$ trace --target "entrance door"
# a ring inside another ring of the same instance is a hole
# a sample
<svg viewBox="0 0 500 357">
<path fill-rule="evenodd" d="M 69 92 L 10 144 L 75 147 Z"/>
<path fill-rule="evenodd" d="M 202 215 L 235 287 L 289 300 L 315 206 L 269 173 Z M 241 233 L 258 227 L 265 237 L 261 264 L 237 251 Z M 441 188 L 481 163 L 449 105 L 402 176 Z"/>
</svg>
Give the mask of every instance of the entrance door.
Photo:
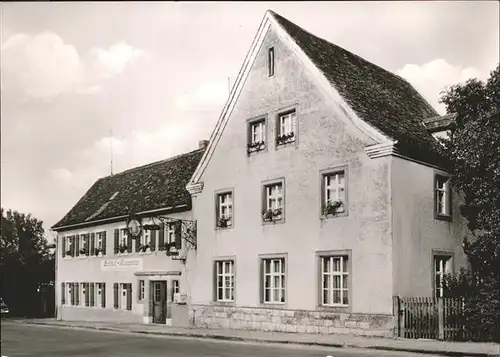
<svg viewBox="0 0 500 357">
<path fill-rule="evenodd" d="M 152 285 L 153 288 L 151 293 L 153 294 L 153 323 L 161 323 L 166 324 L 166 302 L 167 298 L 166 289 L 166 281 L 154 281 Z"/>
</svg>

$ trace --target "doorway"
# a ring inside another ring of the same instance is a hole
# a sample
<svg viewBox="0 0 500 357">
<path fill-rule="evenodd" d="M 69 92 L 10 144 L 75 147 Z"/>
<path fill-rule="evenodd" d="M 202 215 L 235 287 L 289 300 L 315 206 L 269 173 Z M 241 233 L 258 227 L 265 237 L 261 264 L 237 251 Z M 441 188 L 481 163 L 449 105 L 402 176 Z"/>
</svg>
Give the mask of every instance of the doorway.
<svg viewBox="0 0 500 357">
<path fill-rule="evenodd" d="M 152 322 L 157 323 L 166 324 L 167 308 L 167 286 L 166 281 L 151 281 L 151 292 L 152 296 L 153 306 Z"/>
</svg>

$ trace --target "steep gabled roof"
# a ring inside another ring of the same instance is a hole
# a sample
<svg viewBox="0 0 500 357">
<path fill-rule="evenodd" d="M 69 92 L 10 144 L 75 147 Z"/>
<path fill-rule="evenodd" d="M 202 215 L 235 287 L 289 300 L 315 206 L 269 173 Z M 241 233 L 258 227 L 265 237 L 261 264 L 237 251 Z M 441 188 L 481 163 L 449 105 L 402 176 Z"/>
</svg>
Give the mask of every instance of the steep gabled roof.
<svg viewBox="0 0 500 357">
<path fill-rule="evenodd" d="M 186 185 L 203 155 L 204 148 L 146 165 L 127 170 L 123 172 L 102 178 L 96 181 L 87 192 L 67 214 L 52 227 L 55 231 L 62 227 L 85 224 L 110 218 L 123 216 L 129 214 L 129 208 L 133 207 L 134 213 L 165 209 L 181 208 L 188 211 L 191 207 L 191 196 L 186 190 Z"/>
<path fill-rule="evenodd" d="M 427 130 L 423 120 L 439 115 L 426 100 L 404 79 L 342 48 L 312 34 L 272 11 L 268 10 L 265 15 L 240 70 L 230 94 L 210 138 L 210 143 L 188 185 L 191 192 L 202 190 L 201 177 L 211 158 L 225 127 L 259 50 L 263 42 L 268 29 L 272 26 L 278 31 L 278 36 L 291 45 L 292 49 L 308 68 L 312 70 L 322 88 L 326 89 L 333 101 L 339 101 L 342 109 L 355 126 L 379 145 L 393 146 L 393 142 L 397 142 L 395 148 L 388 151 L 422 162 L 443 167 L 446 166 L 446 160 L 441 153 L 441 147 Z"/>
<path fill-rule="evenodd" d="M 426 118 L 439 116 L 438 114 L 426 100 L 404 79 L 332 43 L 313 35 L 280 15 L 270 11 L 273 16 L 328 80 L 331 84 L 360 118 L 394 140 L 398 141 L 396 147 L 401 154 L 422 161 L 437 164 L 442 161 L 436 140 L 429 134 L 422 122 Z"/>
</svg>

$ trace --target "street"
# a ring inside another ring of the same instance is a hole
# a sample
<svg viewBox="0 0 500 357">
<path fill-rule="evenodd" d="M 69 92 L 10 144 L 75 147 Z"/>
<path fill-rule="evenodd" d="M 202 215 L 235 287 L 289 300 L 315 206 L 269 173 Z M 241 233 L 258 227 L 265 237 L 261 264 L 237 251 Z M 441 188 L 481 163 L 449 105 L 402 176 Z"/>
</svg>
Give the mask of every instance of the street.
<svg viewBox="0 0 500 357">
<path fill-rule="evenodd" d="M 400 352 L 377 351 L 346 348 L 336 348 L 290 345 L 249 343 L 222 341 L 203 339 L 170 337 L 164 336 L 143 335 L 128 333 L 29 325 L 3 320 L 1 326 L 1 355 L 9 357 L 20 356 L 40 357 L 69 356 L 107 356 L 154 357 L 158 356 L 177 357 L 231 357 L 235 356 L 248 357 L 275 357 L 279 356 L 296 357 L 315 357 L 395 356 L 412 356 L 412 354 Z"/>
</svg>

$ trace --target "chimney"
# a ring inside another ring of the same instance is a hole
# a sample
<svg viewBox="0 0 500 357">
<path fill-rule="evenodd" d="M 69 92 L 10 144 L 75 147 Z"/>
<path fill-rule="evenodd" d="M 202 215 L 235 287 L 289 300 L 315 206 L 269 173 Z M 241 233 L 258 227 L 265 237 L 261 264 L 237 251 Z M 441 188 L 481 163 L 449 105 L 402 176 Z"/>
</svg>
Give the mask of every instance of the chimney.
<svg viewBox="0 0 500 357">
<path fill-rule="evenodd" d="M 199 149 L 206 149 L 209 143 L 209 141 L 207 140 L 200 140 L 199 143 Z"/>
</svg>

